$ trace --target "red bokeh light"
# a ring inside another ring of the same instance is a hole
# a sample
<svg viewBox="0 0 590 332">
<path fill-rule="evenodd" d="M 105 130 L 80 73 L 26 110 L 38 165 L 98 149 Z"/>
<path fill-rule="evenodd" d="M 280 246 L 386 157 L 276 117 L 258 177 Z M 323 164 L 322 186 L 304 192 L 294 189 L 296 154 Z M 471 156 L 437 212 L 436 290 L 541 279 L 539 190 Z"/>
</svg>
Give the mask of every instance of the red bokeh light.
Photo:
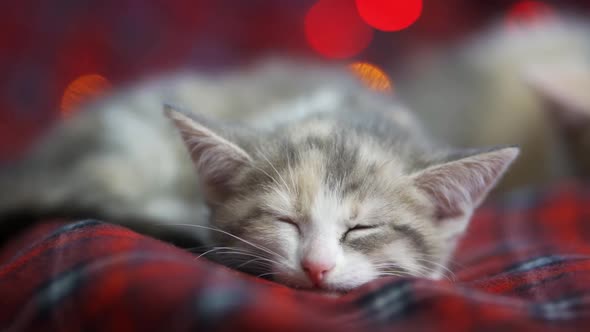
<svg viewBox="0 0 590 332">
<path fill-rule="evenodd" d="M 306 38 L 311 47 L 316 51 L 326 57 L 330 58 L 339 59 L 351 57 L 357 54 L 367 47 L 371 41 L 373 36 L 373 31 L 358 15 L 354 0 L 321 0 L 309 9 L 305 18 L 304 25 Z"/>
<path fill-rule="evenodd" d="M 60 107 L 62 116 L 66 117 L 72 114 L 79 105 L 100 95 L 111 88 L 111 83 L 104 77 L 98 74 L 89 74 L 87 75 L 83 75 L 77 78 L 67 86 L 62 97 Z"/>
<path fill-rule="evenodd" d="M 555 12 L 553 8 L 547 4 L 539 1 L 534 1 L 526 0 L 524 1 L 519 1 L 510 8 L 506 17 L 506 23 L 509 28 L 513 28 L 526 25 L 542 23 L 555 17 Z"/>
<path fill-rule="evenodd" d="M 386 31 L 397 31 L 405 29 L 415 22 L 421 16 L 423 5 L 421 0 L 356 0 L 356 6 L 361 17 L 371 26 L 379 30 Z"/>
</svg>

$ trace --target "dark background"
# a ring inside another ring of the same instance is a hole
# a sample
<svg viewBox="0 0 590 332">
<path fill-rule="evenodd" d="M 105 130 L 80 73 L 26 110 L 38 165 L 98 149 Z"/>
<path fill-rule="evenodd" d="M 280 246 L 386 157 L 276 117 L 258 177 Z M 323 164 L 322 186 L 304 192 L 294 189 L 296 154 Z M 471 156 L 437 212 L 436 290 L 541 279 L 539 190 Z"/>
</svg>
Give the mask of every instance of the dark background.
<svg viewBox="0 0 590 332">
<path fill-rule="evenodd" d="M 148 75 L 186 66 L 209 71 L 235 66 L 269 54 L 284 54 L 323 58 L 311 48 L 304 33 L 304 20 L 307 12 L 318 0 L 181 0 L 177 1 L 111 0 L 57 0 L 53 1 L 14 1 L 10 4 L 4 3 L 0 8 L 0 158 L 4 159 L 18 155 L 55 120 L 60 118 L 60 103 L 68 84 L 82 75 L 99 74 L 115 86 L 140 79 Z M 424 0 L 422 13 L 419 19 L 407 29 L 396 32 L 375 31 L 372 41 L 362 52 L 348 58 L 332 60 L 344 62 L 368 61 L 388 70 L 415 54 L 458 41 L 494 22 L 516 18 L 526 20 L 536 13 L 515 11 L 513 7 L 521 1 L 508 0 Z M 549 0 L 536 2 L 556 12 L 573 12 L 580 16 L 590 15 L 590 0 Z"/>
</svg>

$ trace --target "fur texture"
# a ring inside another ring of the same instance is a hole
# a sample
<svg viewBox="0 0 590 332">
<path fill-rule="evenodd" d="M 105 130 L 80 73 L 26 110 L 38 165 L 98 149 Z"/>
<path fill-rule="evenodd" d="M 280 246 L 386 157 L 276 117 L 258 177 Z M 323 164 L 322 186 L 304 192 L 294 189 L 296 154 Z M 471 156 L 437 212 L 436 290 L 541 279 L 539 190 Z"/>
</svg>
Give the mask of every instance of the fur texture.
<svg viewBox="0 0 590 332">
<path fill-rule="evenodd" d="M 39 211 L 89 211 L 125 224 L 132 220 L 167 222 L 172 229 L 186 224 L 189 230 L 209 229 L 208 243 L 214 247 L 205 253 L 229 265 L 297 287 L 341 292 L 349 290 L 383 275 L 407 275 L 437 278 L 442 276 L 459 236 L 464 233 L 472 213 L 519 153 L 515 147 L 463 151 L 432 143 L 411 114 L 395 101 L 364 89 L 346 73 L 335 69 L 303 64 L 270 64 L 221 79 L 205 79 L 198 76 L 173 76 L 112 96 L 91 106 L 55 130 L 8 176 L 2 176 L 3 188 L 12 188 L 12 195 L 2 195 L 1 209 L 31 209 Z"/>
<path fill-rule="evenodd" d="M 256 255 L 255 261 L 241 264 L 294 287 L 317 288 L 332 291 L 345 291 L 363 284 L 381 275 L 412 275 L 428 277 L 440 277 L 459 237 L 464 231 L 472 213 L 517 155 L 519 150 L 509 147 L 467 154 L 431 144 L 411 116 L 403 108 L 388 106 L 388 100 L 359 88 L 338 96 L 341 101 L 292 116 L 286 113 L 273 124 L 260 128 L 246 128 L 240 125 L 240 133 L 229 140 L 205 126 L 188 111 L 179 111 L 169 107 L 166 113 L 179 129 L 197 168 L 204 196 L 211 209 L 211 225 L 225 233 L 213 233 L 215 241 L 245 254 Z M 231 129 L 225 128 L 230 137 Z"/>
</svg>

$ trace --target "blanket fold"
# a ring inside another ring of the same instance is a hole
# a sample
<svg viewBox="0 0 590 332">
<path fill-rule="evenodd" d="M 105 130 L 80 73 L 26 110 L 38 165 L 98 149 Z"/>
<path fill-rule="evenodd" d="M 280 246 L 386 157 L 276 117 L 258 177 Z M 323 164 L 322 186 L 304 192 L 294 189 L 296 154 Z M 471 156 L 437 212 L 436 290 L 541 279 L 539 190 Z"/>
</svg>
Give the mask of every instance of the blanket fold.
<svg viewBox="0 0 590 332">
<path fill-rule="evenodd" d="M 0 331 L 333 331 L 506 331 L 585 330 L 590 328 L 590 186 L 565 184 L 546 192 L 522 192 L 483 207 L 476 213 L 467 234 L 458 247 L 447 278 L 437 281 L 415 278 L 382 278 L 340 297 L 332 297 L 292 289 L 217 265 L 174 246 L 136 233 L 123 227 L 94 220 L 72 222 L 52 221 L 41 223 L 8 242 L 0 250 Z"/>
</svg>

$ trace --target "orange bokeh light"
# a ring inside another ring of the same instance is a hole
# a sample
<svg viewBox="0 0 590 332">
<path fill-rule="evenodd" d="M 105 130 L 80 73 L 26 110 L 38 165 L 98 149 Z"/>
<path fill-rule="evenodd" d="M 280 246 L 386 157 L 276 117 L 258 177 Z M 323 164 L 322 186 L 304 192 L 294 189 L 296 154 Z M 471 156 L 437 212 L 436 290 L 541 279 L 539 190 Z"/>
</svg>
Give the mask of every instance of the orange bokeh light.
<svg viewBox="0 0 590 332">
<path fill-rule="evenodd" d="M 397 31 L 402 30 L 408 27 L 418 20 L 422 12 L 423 4 L 423 0 L 356 0 L 356 4 L 359 14 L 366 23 L 379 30 L 386 31 Z"/>
<path fill-rule="evenodd" d="M 392 82 L 386 73 L 378 67 L 372 64 L 365 62 L 356 62 L 349 65 L 349 68 L 354 75 L 364 84 L 372 90 L 385 93 L 389 93 L 393 92 Z"/>
<path fill-rule="evenodd" d="M 542 23 L 552 19 L 555 17 L 555 10 L 547 4 L 539 1 L 526 0 L 520 1 L 514 4 L 509 10 L 506 17 L 506 24 L 508 28 L 517 28 L 523 26 L 532 25 Z"/>
<path fill-rule="evenodd" d="M 368 46 L 372 39 L 373 35 L 373 29 L 366 24 L 359 16 L 355 4 L 354 0 L 320 0 L 310 8 L 306 15 L 304 23 L 304 27 L 306 38 L 309 44 L 315 51 L 328 58 L 339 59 L 348 58 L 356 55 Z"/>
<path fill-rule="evenodd" d="M 60 106 L 61 114 L 62 116 L 66 117 L 72 114 L 78 106 L 87 101 L 95 98 L 111 88 L 111 84 L 104 76 L 97 74 L 87 74 L 79 77 L 70 83 L 66 88 L 61 100 Z"/>
</svg>

